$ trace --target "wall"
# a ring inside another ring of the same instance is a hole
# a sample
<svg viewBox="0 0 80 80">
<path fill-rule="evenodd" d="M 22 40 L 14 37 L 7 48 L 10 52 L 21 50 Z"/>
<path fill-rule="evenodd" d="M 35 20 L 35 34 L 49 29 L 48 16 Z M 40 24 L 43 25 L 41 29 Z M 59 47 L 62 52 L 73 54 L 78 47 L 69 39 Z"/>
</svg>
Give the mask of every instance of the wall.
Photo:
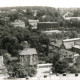
<svg viewBox="0 0 80 80">
<path fill-rule="evenodd" d="M 56 23 L 49 23 L 43 22 L 45 23 L 38 23 L 37 26 L 38 30 L 43 30 L 44 31 L 48 30 L 52 30 L 58 26 L 58 24 Z"/>
</svg>

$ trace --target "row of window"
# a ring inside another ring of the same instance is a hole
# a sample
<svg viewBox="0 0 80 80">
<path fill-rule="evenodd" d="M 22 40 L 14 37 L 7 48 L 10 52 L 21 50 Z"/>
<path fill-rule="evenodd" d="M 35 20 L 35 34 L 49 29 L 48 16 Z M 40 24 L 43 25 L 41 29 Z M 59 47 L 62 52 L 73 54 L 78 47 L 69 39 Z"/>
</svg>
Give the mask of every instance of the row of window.
<svg viewBox="0 0 80 80">
<path fill-rule="evenodd" d="M 63 74 L 63 76 L 66 76 L 66 74 Z M 78 76 L 78 74 L 75 74 L 75 76 Z"/>
<path fill-rule="evenodd" d="M 44 66 L 37 66 L 40 68 L 51 68 L 53 66 L 51 65 L 46 66 L 48 65 Z"/>
<path fill-rule="evenodd" d="M 72 55 L 63 55 L 63 57 L 70 57 L 70 58 L 74 56 Z"/>
</svg>

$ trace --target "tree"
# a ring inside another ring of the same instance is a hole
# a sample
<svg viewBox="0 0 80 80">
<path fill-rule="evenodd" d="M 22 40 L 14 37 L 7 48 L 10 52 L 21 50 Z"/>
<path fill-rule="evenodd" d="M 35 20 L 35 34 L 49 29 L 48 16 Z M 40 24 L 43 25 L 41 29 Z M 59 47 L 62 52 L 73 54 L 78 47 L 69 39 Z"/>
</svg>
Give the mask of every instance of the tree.
<svg viewBox="0 0 80 80">
<path fill-rule="evenodd" d="M 70 38 L 76 38 L 78 35 L 79 34 L 75 31 L 71 31 L 71 35 Z"/>
<path fill-rule="evenodd" d="M 5 24 L 4 25 L 5 21 L 4 19 L 0 19 L 0 25 L 4 26 Z"/>
<path fill-rule="evenodd" d="M 14 53 L 14 51 L 16 51 L 17 52 L 16 50 L 18 50 L 18 45 L 20 44 L 18 43 L 17 38 L 11 36 L 5 36 L 4 38 L 2 38 L 2 40 L 1 40 L 1 48 L 7 50 L 12 55 L 15 55 L 15 54 L 13 54 Z M 13 50 L 15 50 L 13 51 Z M 17 55 L 17 54 L 16 54 Z"/>
<path fill-rule="evenodd" d="M 11 73 L 12 77 L 23 78 L 27 76 L 27 72 L 25 70 L 24 65 L 23 67 L 20 63 L 16 63 L 12 62 L 8 65 L 10 66 L 7 66 L 8 71 Z"/>
<path fill-rule="evenodd" d="M 5 55 L 3 54 L 8 52 L 4 49 L 0 49 L 0 55 Z"/>
<path fill-rule="evenodd" d="M 78 56 L 76 60 L 76 63 L 72 65 L 74 66 L 70 67 L 70 71 L 69 69 L 70 73 L 80 73 L 80 56 Z"/>
<path fill-rule="evenodd" d="M 49 53 L 47 57 L 46 55 L 44 59 L 46 61 L 44 62 L 51 63 L 53 62 L 54 54 L 54 53 Z"/>
<path fill-rule="evenodd" d="M 54 54 L 52 61 L 53 60 L 52 64 L 53 62 L 53 67 L 56 63 L 57 62 L 61 59 L 60 58 L 59 51 L 57 49 L 56 51 L 55 49 Z"/>
<path fill-rule="evenodd" d="M 55 40 L 57 38 L 57 34 L 56 33 L 52 33 L 52 36 Z"/>
<path fill-rule="evenodd" d="M 18 50 L 14 49 L 11 50 L 11 55 L 14 56 L 18 56 Z"/>
<path fill-rule="evenodd" d="M 64 37 L 70 38 L 71 34 L 72 33 L 68 31 L 63 33 Z"/>
<path fill-rule="evenodd" d="M 15 12 L 15 13 L 8 14 L 8 17 L 10 17 L 10 21 L 13 21 L 19 19 L 19 12 Z"/>
<path fill-rule="evenodd" d="M 60 61 L 60 55 L 58 50 L 55 50 L 54 53 L 54 55 L 52 59 L 52 65 L 53 63 L 52 68 L 52 72 L 55 73 L 63 73 L 69 71 L 67 69 L 69 68 L 69 64 L 68 63 L 64 61 Z"/>
<path fill-rule="evenodd" d="M 54 68 L 52 71 L 56 73 L 62 73 L 60 74 L 67 72 L 67 70 L 69 67 L 68 63 L 59 61 L 55 63 Z"/>
<path fill-rule="evenodd" d="M 26 67 L 28 68 L 24 69 L 27 71 L 28 75 L 28 76 L 32 77 L 37 73 L 35 68 Z"/>
<path fill-rule="evenodd" d="M 78 73 L 77 68 L 76 66 L 72 66 L 71 68 L 70 66 L 69 72 L 72 73 Z"/>
<path fill-rule="evenodd" d="M 57 33 L 59 34 L 56 34 L 57 39 L 62 39 L 63 38 L 63 34 L 61 33 Z"/>
</svg>

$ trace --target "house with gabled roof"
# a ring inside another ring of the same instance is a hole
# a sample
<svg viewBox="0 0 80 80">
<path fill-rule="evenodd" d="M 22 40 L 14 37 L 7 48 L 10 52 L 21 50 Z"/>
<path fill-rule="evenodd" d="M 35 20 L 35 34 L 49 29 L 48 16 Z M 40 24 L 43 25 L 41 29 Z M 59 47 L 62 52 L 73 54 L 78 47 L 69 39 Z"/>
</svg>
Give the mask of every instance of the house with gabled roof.
<svg viewBox="0 0 80 80">
<path fill-rule="evenodd" d="M 72 49 L 73 46 L 77 44 L 80 44 L 80 38 L 73 38 L 71 39 L 66 39 L 62 41 L 61 49 L 68 49 L 68 50 Z"/>
<path fill-rule="evenodd" d="M 74 42 L 63 42 L 61 46 L 62 49 L 70 49 L 74 46 Z"/>
<path fill-rule="evenodd" d="M 38 63 L 38 59 L 37 52 L 35 48 L 25 48 L 25 49 L 20 51 L 19 54 L 19 59 L 21 63 L 21 64 L 25 65 L 29 67 L 36 67 L 37 63 Z"/>
<path fill-rule="evenodd" d="M 59 52 L 60 56 L 60 60 L 65 61 L 69 63 L 69 65 L 71 65 L 75 63 L 77 58 L 79 55 L 78 53 L 64 49 L 60 49 Z"/>
<path fill-rule="evenodd" d="M 59 51 L 60 57 L 61 59 L 68 58 L 73 58 L 75 53 L 71 51 L 64 49 L 60 49 Z"/>
</svg>

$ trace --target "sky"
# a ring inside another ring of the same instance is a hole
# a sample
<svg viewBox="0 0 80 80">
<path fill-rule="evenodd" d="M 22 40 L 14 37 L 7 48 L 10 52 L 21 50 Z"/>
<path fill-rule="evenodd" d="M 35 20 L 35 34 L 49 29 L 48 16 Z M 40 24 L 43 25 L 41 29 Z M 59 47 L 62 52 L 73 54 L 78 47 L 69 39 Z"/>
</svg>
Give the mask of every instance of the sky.
<svg viewBox="0 0 80 80">
<path fill-rule="evenodd" d="M 0 0 L 0 7 L 9 7 L 22 6 L 46 6 L 58 8 L 80 8 L 80 0 Z"/>
</svg>

